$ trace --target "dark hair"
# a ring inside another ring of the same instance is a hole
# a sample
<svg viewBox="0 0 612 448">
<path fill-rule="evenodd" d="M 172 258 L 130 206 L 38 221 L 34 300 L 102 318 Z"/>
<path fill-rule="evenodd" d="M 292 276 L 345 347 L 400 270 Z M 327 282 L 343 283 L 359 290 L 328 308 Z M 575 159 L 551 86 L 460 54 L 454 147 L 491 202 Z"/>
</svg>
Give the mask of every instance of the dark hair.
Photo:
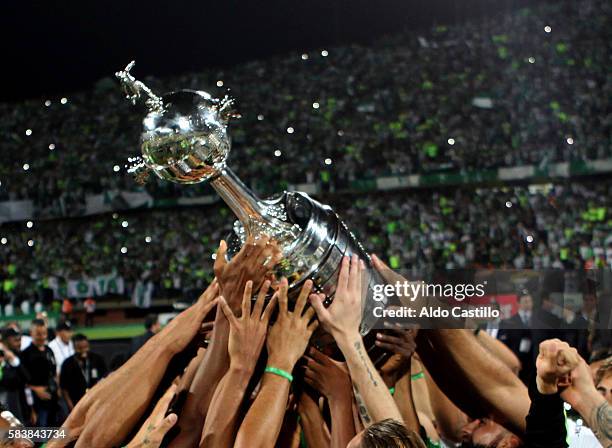
<svg viewBox="0 0 612 448">
<path fill-rule="evenodd" d="M 33 319 L 31 322 L 31 326 L 44 327 L 47 325 L 43 319 L 40 319 L 36 318 L 38 319 Z"/>
<path fill-rule="evenodd" d="M 146 316 L 144 323 L 146 330 L 150 330 L 152 326 L 158 322 L 158 316 L 155 314 L 150 314 Z"/>
<path fill-rule="evenodd" d="M 59 323 L 56 328 L 56 331 L 72 331 L 72 326 L 69 321 L 63 321 Z"/>
<path fill-rule="evenodd" d="M 75 343 L 76 345 L 77 342 L 86 341 L 88 340 L 87 336 L 81 333 L 77 333 L 73 335 L 72 339 L 73 343 Z"/>
<path fill-rule="evenodd" d="M 425 448 L 426 446 L 418 435 L 413 431 L 408 430 L 403 424 L 391 419 L 385 419 L 374 424 L 364 430 L 360 446 L 362 448 Z"/>
</svg>

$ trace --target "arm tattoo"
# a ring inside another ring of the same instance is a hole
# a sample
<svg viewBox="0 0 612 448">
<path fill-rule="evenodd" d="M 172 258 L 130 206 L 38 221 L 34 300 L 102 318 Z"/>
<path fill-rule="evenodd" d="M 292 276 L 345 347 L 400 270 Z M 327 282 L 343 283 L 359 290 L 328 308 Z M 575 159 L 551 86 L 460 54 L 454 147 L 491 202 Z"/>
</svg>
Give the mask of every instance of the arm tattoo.
<svg viewBox="0 0 612 448">
<path fill-rule="evenodd" d="M 609 447 L 612 440 L 612 408 L 608 402 L 603 402 L 602 404 L 594 409 L 591 416 L 591 429 L 597 438 L 604 447 Z"/>
<path fill-rule="evenodd" d="M 368 426 L 372 423 L 372 419 L 358 390 L 357 386 L 353 383 L 353 388 L 355 399 L 357 406 L 359 414 L 365 425 Z"/>
<path fill-rule="evenodd" d="M 358 341 L 354 343 L 354 346 L 358 353 L 361 361 L 367 372 L 369 377 L 372 382 L 374 386 L 378 386 L 378 384 L 376 380 L 375 380 L 368 363 L 367 362 L 365 358 L 365 356 L 362 350 L 362 347 L 361 342 Z"/>
</svg>

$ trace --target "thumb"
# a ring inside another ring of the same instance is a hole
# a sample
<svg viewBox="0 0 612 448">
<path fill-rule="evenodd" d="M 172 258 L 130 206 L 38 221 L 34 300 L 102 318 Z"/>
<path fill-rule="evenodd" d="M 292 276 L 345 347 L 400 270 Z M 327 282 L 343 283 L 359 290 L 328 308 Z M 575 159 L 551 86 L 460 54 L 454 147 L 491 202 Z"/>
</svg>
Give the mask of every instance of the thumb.
<svg viewBox="0 0 612 448">
<path fill-rule="evenodd" d="M 221 240 L 219 247 L 216 253 L 215 263 L 214 264 L 214 270 L 216 274 L 218 270 L 219 270 L 223 268 L 227 263 L 226 259 L 227 247 L 225 240 Z"/>
<path fill-rule="evenodd" d="M 327 318 L 329 314 L 328 310 L 324 307 L 323 302 L 325 296 L 322 294 L 310 294 L 309 300 L 319 319 L 319 320 L 323 321 Z"/>
<path fill-rule="evenodd" d="M 155 430 L 156 434 L 161 438 L 177 423 L 178 417 L 176 413 L 170 413 L 163 419 Z"/>
</svg>

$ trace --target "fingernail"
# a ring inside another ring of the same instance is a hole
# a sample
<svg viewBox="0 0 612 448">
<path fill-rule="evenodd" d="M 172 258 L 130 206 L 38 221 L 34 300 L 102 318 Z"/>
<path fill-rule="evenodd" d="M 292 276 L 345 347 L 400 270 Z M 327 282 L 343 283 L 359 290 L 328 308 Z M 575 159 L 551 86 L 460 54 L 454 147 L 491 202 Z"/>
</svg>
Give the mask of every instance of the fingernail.
<svg viewBox="0 0 612 448">
<path fill-rule="evenodd" d="M 376 342 L 375 340 L 375 345 L 379 346 L 381 343 L 381 342 L 377 340 Z"/>
<path fill-rule="evenodd" d="M 377 333 L 376 337 L 379 339 L 382 339 L 382 334 L 381 333 Z"/>
</svg>

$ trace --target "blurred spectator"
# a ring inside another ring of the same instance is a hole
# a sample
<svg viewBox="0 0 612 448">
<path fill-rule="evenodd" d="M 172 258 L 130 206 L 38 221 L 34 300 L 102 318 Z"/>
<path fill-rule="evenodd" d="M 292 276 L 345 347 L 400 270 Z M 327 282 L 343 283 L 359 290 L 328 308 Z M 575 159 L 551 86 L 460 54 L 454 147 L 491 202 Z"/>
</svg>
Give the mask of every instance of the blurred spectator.
<svg viewBox="0 0 612 448">
<path fill-rule="evenodd" d="M 73 332 L 72 327 L 69 321 L 65 321 L 58 324 L 56 328 L 56 336 L 48 345 L 52 351 L 55 358 L 58 376 L 62 365 L 67 358 L 73 355 L 75 351 L 72 339 Z"/>
<path fill-rule="evenodd" d="M 94 325 L 94 319 L 96 308 L 96 301 L 93 297 L 89 297 L 84 301 L 85 317 L 85 326 L 90 327 Z"/>
<path fill-rule="evenodd" d="M 62 393 L 70 411 L 88 390 L 107 374 L 106 366 L 102 357 L 90 351 L 89 341 L 85 335 L 78 333 L 74 335 L 73 340 L 75 353 L 64 361 L 61 368 L 60 379 L 60 385 Z"/>
<path fill-rule="evenodd" d="M 31 322 L 30 331 L 32 339 L 31 345 L 22 352 L 21 360 L 29 378 L 28 385 L 33 393 L 33 407 L 36 417 L 36 422 L 37 426 L 56 426 L 57 422 L 56 418 L 58 410 L 58 388 L 56 380 L 57 369 L 54 354 L 47 345 L 47 325 L 43 319 L 36 319 Z"/>
</svg>

